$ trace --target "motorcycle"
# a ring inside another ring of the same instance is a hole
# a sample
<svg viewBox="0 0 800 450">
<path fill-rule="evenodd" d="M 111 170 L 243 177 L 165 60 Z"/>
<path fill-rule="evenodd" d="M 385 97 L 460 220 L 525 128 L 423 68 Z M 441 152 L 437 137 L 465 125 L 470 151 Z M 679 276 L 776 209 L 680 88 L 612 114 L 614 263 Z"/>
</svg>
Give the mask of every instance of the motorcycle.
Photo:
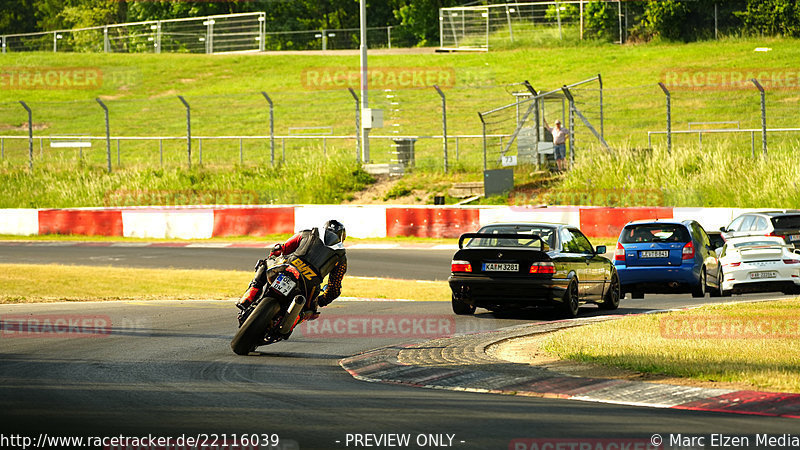
<svg viewBox="0 0 800 450">
<path fill-rule="evenodd" d="M 255 350 L 258 346 L 271 344 L 287 339 L 297 325 L 307 320 L 314 320 L 320 314 L 316 312 L 315 297 L 317 289 L 309 282 L 314 274 L 312 269 L 298 259 L 288 262 L 284 257 L 270 257 L 257 267 L 256 278 L 262 276 L 261 270 L 266 272 L 267 282 L 259 295 L 241 315 L 239 328 L 231 343 L 232 350 L 239 355 L 246 355 Z M 312 299 L 310 304 L 308 299 Z"/>
</svg>

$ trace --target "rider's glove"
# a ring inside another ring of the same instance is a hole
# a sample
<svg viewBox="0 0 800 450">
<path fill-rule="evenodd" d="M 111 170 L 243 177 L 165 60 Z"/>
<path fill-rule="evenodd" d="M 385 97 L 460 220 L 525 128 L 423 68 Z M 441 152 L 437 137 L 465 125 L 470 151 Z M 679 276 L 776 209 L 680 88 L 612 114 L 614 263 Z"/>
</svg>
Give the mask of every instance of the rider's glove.
<svg viewBox="0 0 800 450">
<path fill-rule="evenodd" d="M 282 254 L 283 250 L 283 246 L 280 244 L 275 244 L 272 249 L 269 255 L 270 256 L 277 256 Z"/>
</svg>

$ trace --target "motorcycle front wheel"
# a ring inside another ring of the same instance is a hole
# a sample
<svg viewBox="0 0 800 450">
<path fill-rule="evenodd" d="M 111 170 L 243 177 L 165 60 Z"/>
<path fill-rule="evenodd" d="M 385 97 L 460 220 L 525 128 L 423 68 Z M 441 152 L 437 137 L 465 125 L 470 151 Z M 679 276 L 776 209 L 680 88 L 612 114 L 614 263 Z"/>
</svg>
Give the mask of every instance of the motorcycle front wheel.
<svg viewBox="0 0 800 450">
<path fill-rule="evenodd" d="M 256 307 L 239 329 L 231 342 L 231 349 L 238 355 L 247 355 L 263 342 L 268 327 L 274 317 L 280 310 L 280 305 L 278 301 L 272 298 L 264 298 Z"/>
</svg>

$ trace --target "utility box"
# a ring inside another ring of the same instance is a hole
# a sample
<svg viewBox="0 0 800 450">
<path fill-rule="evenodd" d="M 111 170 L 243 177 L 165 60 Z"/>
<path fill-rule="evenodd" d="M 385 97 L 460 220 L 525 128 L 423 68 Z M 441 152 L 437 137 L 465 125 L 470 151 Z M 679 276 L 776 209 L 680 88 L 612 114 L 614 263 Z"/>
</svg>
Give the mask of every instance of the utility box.
<svg viewBox="0 0 800 450">
<path fill-rule="evenodd" d="M 383 128 L 383 110 L 379 109 L 366 108 L 361 110 L 361 120 L 362 128 L 368 129 L 377 128 Z"/>
<path fill-rule="evenodd" d="M 486 197 L 489 197 L 493 195 L 501 195 L 509 193 L 514 188 L 513 169 L 496 169 L 492 170 L 484 170 L 484 192 Z"/>
</svg>

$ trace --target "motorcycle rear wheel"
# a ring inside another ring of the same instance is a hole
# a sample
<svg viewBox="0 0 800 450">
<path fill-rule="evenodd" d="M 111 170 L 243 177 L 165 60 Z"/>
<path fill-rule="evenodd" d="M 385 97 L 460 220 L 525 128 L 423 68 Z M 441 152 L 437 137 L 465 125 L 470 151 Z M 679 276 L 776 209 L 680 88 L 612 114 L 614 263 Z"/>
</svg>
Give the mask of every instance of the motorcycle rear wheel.
<svg viewBox="0 0 800 450">
<path fill-rule="evenodd" d="M 263 342 L 268 327 L 274 317 L 280 310 L 280 305 L 278 301 L 272 298 L 264 298 L 256 307 L 239 329 L 231 342 L 231 349 L 238 355 L 247 355 Z"/>
</svg>

